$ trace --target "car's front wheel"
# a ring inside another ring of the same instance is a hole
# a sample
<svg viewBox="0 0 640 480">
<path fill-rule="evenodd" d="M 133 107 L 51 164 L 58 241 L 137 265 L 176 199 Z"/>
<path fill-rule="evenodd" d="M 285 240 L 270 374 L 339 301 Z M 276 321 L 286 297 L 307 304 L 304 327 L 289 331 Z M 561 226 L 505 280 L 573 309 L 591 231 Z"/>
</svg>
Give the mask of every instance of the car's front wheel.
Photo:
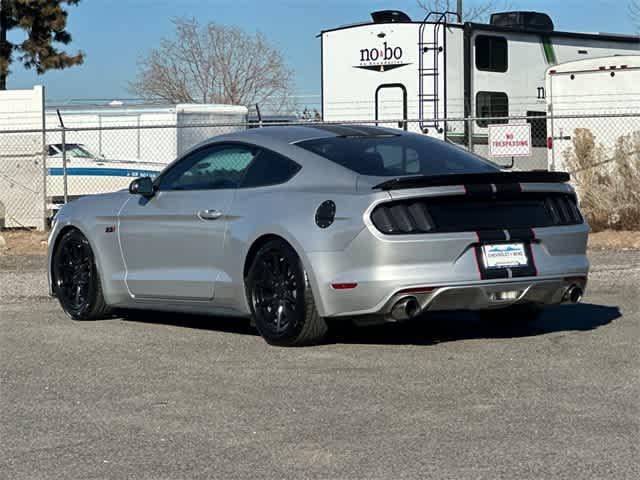
<svg viewBox="0 0 640 480">
<path fill-rule="evenodd" d="M 86 237 L 78 229 L 71 229 L 64 233 L 57 243 L 52 259 L 52 267 L 51 271 L 54 293 L 66 314 L 74 320 L 92 320 L 106 317 L 112 312 L 106 303 L 102 291 L 101 284 L 92 249 Z"/>
<path fill-rule="evenodd" d="M 306 275 L 300 259 L 292 247 L 282 240 L 274 239 L 262 246 L 255 256 L 245 282 L 247 297 L 256 327 L 265 340 L 272 345 L 285 346 L 300 346 L 320 343 L 326 336 L 328 330 L 326 322 L 318 313 Z"/>
</svg>

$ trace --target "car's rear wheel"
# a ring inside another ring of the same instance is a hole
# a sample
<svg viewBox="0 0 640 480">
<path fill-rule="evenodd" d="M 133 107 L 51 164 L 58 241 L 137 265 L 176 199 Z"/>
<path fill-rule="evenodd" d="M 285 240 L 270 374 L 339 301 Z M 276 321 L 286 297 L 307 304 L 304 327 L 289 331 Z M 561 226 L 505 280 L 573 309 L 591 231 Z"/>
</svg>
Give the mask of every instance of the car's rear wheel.
<svg viewBox="0 0 640 480">
<path fill-rule="evenodd" d="M 247 296 L 255 325 L 259 332 L 269 344 L 281 346 L 300 346 L 320 343 L 326 336 L 328 330 L 326 322 L 318 313 L 307 277 L 299 257 L 291 246 L 282 240 L 274 239 L 262 246 L 256 254 L 245 282 Z"/>
<path fill-rule="evenodd" d="M 52 260 L 52 274 L 53 290 L 66 314 L 74 320 L 92 320 L 106 317 L 112 312 L 106 303 L 103 294 L 93 251 L 86 237 L 78 229 L 71 229 L 64 233 L 57 243 Z"/>
<path fill-rule="evenodd" d="M 506 324 L 526 324 L 534 321 L 539 318 L 543 311 L 542 305 L 532 304 L 524 304 L 522 305 L 514 305 L 509 307 L 498 309 L 484 310 L 477 312 L 481 319 L 481 320 L 491 322 Z"/>
</svg>

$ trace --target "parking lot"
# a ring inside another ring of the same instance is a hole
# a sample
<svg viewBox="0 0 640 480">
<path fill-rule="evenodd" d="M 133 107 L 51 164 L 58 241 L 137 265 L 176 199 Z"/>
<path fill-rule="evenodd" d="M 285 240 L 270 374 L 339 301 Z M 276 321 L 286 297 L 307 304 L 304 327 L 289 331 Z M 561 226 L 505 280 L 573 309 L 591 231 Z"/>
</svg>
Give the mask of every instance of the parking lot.
<svg viewBox="0 0 640 480">
<path fill-rule="evenodd" d="M 591 253 L 593 268 L 584 304 L 550 308 L 541 319 L 530 325 L 482 323 L 471 314 L 433 315 L 408 324 L 366 328 L 338 327 L 328 345 L 301 349 L 270 348 L 245 322 L 230 319 L 151 314 L 94 322 L 74 322 L 66 318 L 56 303 L 47 297 L 43 257 L 0 257 L 0 477 L 13 479 L 166 478 L 441 478 L 568 478 L 640 478 L 640 286 L 640 251 L 596 252 Z"/>
</svg>

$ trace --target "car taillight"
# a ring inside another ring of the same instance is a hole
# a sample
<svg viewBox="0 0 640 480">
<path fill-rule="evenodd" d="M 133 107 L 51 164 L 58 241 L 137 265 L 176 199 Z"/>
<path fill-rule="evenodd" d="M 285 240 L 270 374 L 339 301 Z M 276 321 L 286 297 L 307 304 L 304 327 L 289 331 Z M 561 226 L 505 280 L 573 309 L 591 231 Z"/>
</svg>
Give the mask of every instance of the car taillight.
<svg viewBox="0 0 640 480">
<path fill-rule="evenodd" d="M 548 137 L 547 140 L 547 148 L 550 150 L 554 149 L 553 148 L 553 137 Z"/>
<path fill-rule="evenodd" d="M 578 209 L 574 199 L 566 195 L 556 197 L 548 197 L 546 200 L 546 206 L 551 215 L 553 222 L 558 225 L 582 223 L 583 221 L 582 217 Z"/>
<path fill-rule="evenodd" d="M 426 233 L 434 230 L 434 224 L 426 206 L 421 202 L 416 202 L 412 203 L 384 204 L 375 208 L 371 215 L 371 219 L 376 228 L 383 233 L 387 234 L 396 233 Z"/>
</svg>

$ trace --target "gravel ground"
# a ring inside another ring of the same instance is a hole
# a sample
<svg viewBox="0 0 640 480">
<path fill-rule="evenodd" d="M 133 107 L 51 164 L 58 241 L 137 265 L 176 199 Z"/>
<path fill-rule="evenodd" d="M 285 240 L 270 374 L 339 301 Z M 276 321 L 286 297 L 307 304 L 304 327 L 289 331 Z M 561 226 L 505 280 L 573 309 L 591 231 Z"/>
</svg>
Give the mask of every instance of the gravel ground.
<svg viewBox="0 0 640 480">
<path fill-rule="evenodd" d="M 552 307 L 534 324 L 500 326 L 482 323 L 470 314 L 437 315 L 407 324 L 368 328 L 339 328 L 328 345 L 302 349 L 269 348 L 245 323 L 226 319 L 153 314 L 96 322 L 72 322 L 63 315 L 56 303 L 47 297 L 42 257 L 0 257 L 0 478 L 22 479 L 119 478 L 143 479 L 246 478 L 436 478 L 441 479 L 640 478 L 640 252 L 592 252 L 593 269 L 584 305 Z"/>
</svg>

